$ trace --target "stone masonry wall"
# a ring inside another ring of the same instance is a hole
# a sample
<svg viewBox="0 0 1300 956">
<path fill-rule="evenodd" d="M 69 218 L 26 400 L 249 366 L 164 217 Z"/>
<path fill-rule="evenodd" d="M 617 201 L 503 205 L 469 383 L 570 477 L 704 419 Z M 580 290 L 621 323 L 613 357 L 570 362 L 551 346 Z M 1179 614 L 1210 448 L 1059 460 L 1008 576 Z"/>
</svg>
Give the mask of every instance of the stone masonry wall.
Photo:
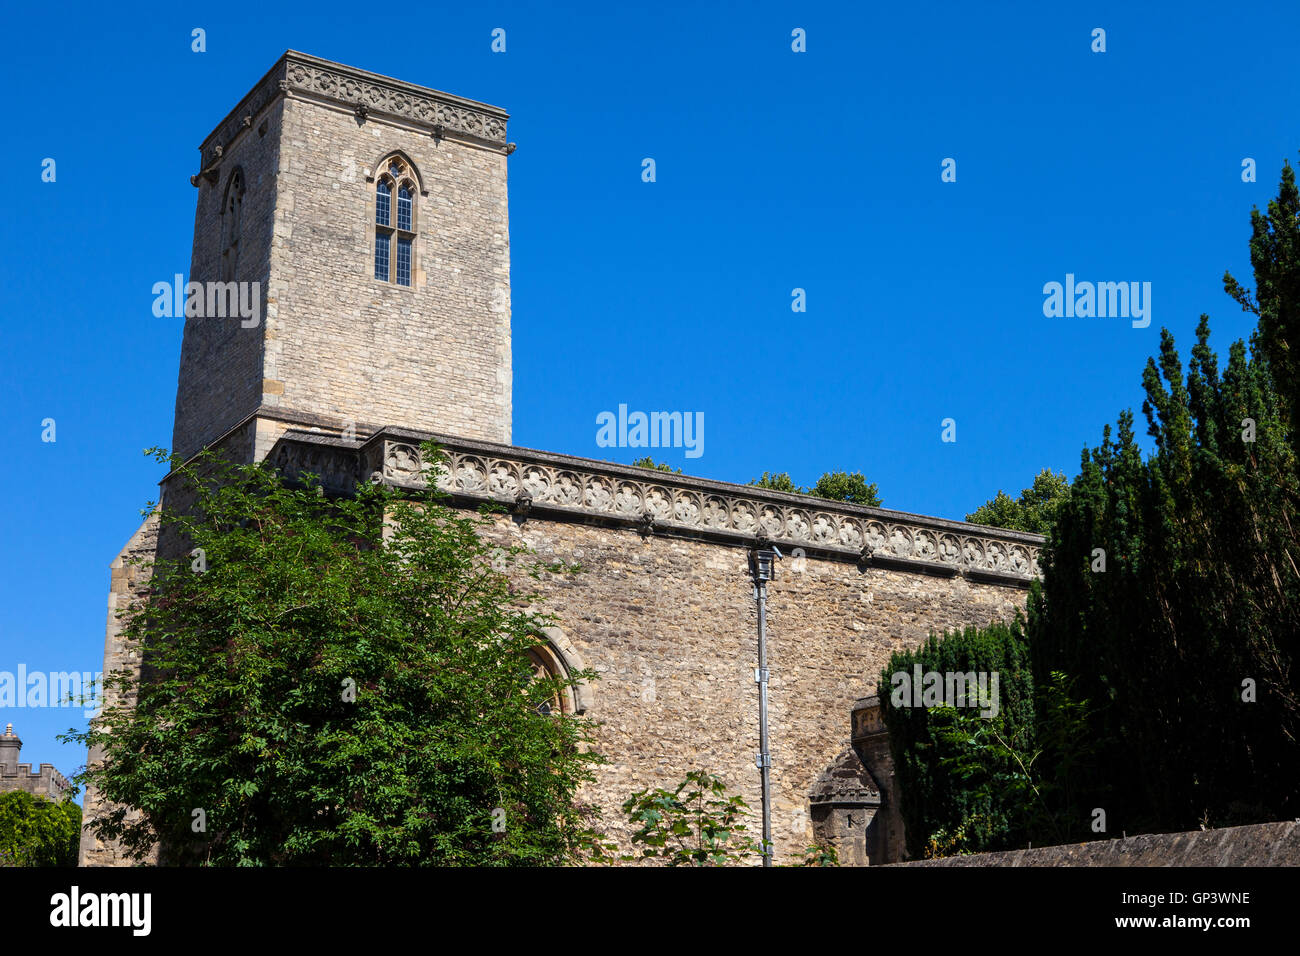
<svg viewBox="0 0 1300 956">
<path fill-rule="evenodd" d="M 20 791 L 57 801 L 61 799 L 70 786 L 69 782 L 52 764 L 40 763 L 34 771 L 32 763 L 20 763 L 22 740 L 13 730 L 12 723 L 7 723 L 0 735 L 0 793 Z"/>
<path fill-rule="evenodd" d="M 244 183 L 239 250 L 234 280 L 259 283 L 259 323 L 246 329 L 239 317 L 203 317 L 185 319 L 176 401 L 172 450 L 187 458 L 253 412 L 261 400 L 267 288 L 274 218 L 283 101 L 276 101 L 230 145 L 217 172 L 216 182 L 197 176 L 196 209 L 190 280 L 202 283 L 223 280 L 221 259 L 226 217 L 221 211 L 235 170 L 242 170 Z"/>
<path fill-rule="evenodd" d="M 239 318 L 195 318 L 186 320 L 172 448 L 186 458 L 261 407 L 284 413 L 308 413 L 328 421 L 336 431 L 350 422 L 360 434 L 386 424 L 418 422 L 452 434 L 501 442 L 511 438 L 510 293 L 505 114 L 490 107 L 290 52 L 211 135 L 202 148 L 204 171 L 194 178 L 198 192 L 190 279 L 197 282 L 220 281 L 226 222 L 222 211 L 231 177 L 242 168 L 245 186 L 237 281 L 261 283 L 261 318 L 256 327 L 244 328 Z M 399 152 L 418 174 L 411 286 L 374 279 L 375 172 L 382 159 Z"/>
<path fill-rule="evenodd" d="M 544 574 L 539 584 L 516 569 L 519 589 L 540 591 L 560 628 L 545 635 L 569 668 L 592 668 L 603 676 L 582 693 L 579 704 L 599 724 L 597 747 L 610 760 L 581 798 L 602 807 L 609 833 L 630 850 L 620 808 L 627 795 L 644 787 L 674 786 L 693 768 L 715 772 L 753 807 L 755 829 L 761 804 L 757 769 L 756 611 L 747 560 L 753 534 L 691 520 L 715 512 L 684 507 L 694 500 L 723 506 L 737 528 L 759 514 L 784 536 L 808 541 L 808 557 L 795 557 L 795 543 L 780 541 L 787 555 L 769 589 L 770 730 L 773 761 L 773 831 L 777 862 L 795 861 L 815 839 L 808 795 L 820 776 L 871 730 L 854 724 L 891 653 L 920 644 L 932 632 L 1009 619 L 1023 603 L 1029 578 L 1004 569 L 1033 567 L 1033 537 L 897 513 L 832 503 L 581 459 L 444 437 L 456 459 L 454 474 L 443 474 L 458 506 L 473 509 L 486 500 L 515 504 L 514 513 L 493 516 L 483 534 L 493 543 L 528 546 L 542 562 L 582 565 L 578 575 Z M 351 442 L 258 415 L 230 433 L 225 443 L 237 457 L 268 455 L 288 475 L 311 470 L 339 493 L 368 477 L 410 488 L 419 483 L 409 455 L 417 433 L 387 429 L 363 443 Z M 138 532 L 114 564 L 111 607 L 124 607 L 147 581 L 127 560 L 134 555 L 174 554 L 181 545 L 158 533 L 151 520 Z M 886 800 L 876 839 L 898 845 L 887 763 L 876 753 L 873 768 Z M 104 671 L 137 666 L 110 610 Z M 854 861 L 892 858 L 862 832 L 863 812 L 855 825 L 842 813 Z M 125 863 L 117 848 L 86 840 L 82 860 L 92 864 Z M 663 518 L 654 522 L 609 510 L 636 497 Z M 866 537 L 869 560 L 844 543 Z M 101 809 L 97 794 L 87 796 L 87 819 Z M 920 548 L 950 539 L 961 547 Z M 170 489 L 165 496 L 174 507 L 185 507 Z M 825 521 L 839 530 L 823 536 Z"/>
<path fill-rule="evenodd" d="M 620 805 L 635 789 L 676 785 L 688 770 L 705 769 L 718 775 L 753 808 L 754 836 L 760 832 L 760 786 L 753 756 L 757 753 L 756 614 L 745 549 L 710 542 L 647 536 L 631 530 L 500 516 L 485 537 L 502 545 L 523 544 L 535 550 L 541 560 L 582 564 L 587 571 L 574 576 L 547 575 L 540 585 L 520 578 L 519 587 L 537 587 L 584 664 L 604 675 L 592 686 L 590 716 L 601 722 L 597 747 L 611 759 L 583 798 L 602 806 L 610 835 L 626 841 Z M 875 691 L 878 676 L 892 652 L 920 644 L 931 631 L 1009 619 L 1024 602 L 1024 589 L 807 558 L 781 562 L 778 579 L 769 586 L 770 721 L 775 862 L 794 862 L 814 840 L 807 795 L 818 775 L 848 747 L 853 701 Z"/>
<path fill-rule="evenodd" d="M 137 677 L 140 671 L 140 658 L 137 650 L 124 640 L 122 622 L 118 613 L 135 605 L 151 578 L 152 571 L 149 566 L 156 554 L 159 535 L 158 516 L 156 512 L 143 522 L 111 565 L 103 673 L 106 677 L 116 671 L 126 671 Z M 79 852 L 79 866 L 115 866 L 130 865 L 130 861 L 116 841 L 103 841 L 88 830 L 83 829 Z M 109 812 L 114 807 L 92 786 L 87 786 L 83 802 L 83 825 Z M 106 687 L 104 691 L 104 707 L 126 701 L 115 688 Z M 86 764 L 93 765 L 102 759 L 102 750 L 96 746 L 89 753 Z"/>
<path fill-rule="evenodd" d="M 583 564 L 585 575 L 545 578 L 540 588 L 563 623 L 557 649 L 604 675 L 586 694 L 609 763 L 585 797 L 603 807 L 612 836 L 622 836 L 620 805 L 637 788 L 675 785 L 691 768 L 715 772 L 759 812 L 755 610 L 745 551 L 771 525 L 775 539 L 808 545 L 809 557 L 785 563 L 770 590 L 770 716 L 776 860 L 794 861 L 812 840 L 808 793 L 816 780 L 850 745 L 853 702 L 873 692 L 888 655 L 939 630 L 1009 618 L 1022 603 L 1041 540 L 901 513 L 820 503 L 698 479 L 657 477 L 643 489 L 639 470 L 511 448 L 510 304 L 506 114 L 496 108 L 289 50 L 216 127 L 201 145 L 191 280 L 221 279 L 222 201 L 237 166 L 246 182 L 237 281 L 263 283 L 260 323 L 246 330 L 238 318 L 186 320 L 172 448 L 186 457 L 218 439 L 245 461 L 288 454 L 282 463 L 325 475 L 330 489 L 344 493 L 373 475 L 406 488 L 419 476 L 409 427 L 453 437 L 463 446 L 452 488 L 469 508 L 486 499 L 536 508 L 531 519 L 495 518 L 490 536 L 531 546 L 543 559 Z M 375 174 L 380 161 L 398 152 L 418 175 L 411 287 L 373 279 Z M 150 519 L 114 563 L 104 671 L 137 666 L 113 616 L 146 582 L 126 559 L 180 548 Z M 122 864 L 117 848 L 86 839 L 83 863 Z M 87 793 L 86 819 L 103 810 L 98 794 Z"/>
<path fill-rule="evenodd" d="M 1281 822 L 1177 833 L 1137 835 L 1125 838 L 1003 852 L 965 855 L 900 864 L 908 866 L 1009 866 L 1013 867 L 1088 866 L 1120 867 L 1187 866 L 1210 867 L 1239 866 L 1300 866 L 1300 821 Z"/>
<path fill-rule="evenodd" d="M 459 435 L 509 442 L 511 377 L 506 157 L 500 152 L 369 119 L 362 123 L 349 113 L 294 98 L 286 102 L 267 334 L 264 403 L 360 423 L 434 422 Z M 400 149 L 418 171 L 426 195 L 416 196 L 412 287 L 373 279 L 375 169 L 381 158 Z"/>
</svg>

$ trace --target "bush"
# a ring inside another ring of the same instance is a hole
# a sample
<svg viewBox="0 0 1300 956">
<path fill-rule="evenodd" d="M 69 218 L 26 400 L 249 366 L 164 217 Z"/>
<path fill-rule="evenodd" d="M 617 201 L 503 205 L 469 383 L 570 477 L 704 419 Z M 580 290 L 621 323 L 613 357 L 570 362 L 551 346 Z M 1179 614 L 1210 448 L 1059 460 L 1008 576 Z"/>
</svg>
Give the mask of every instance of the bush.
<svg viewBox="0 0 1300 956">
<path fill-rule="evenodd" d="M 1028 825 L 1028 792 L 1034 735 L 1033 682 L 1021 617 L 1011 623 L 934 635 L 918 650 L 894 653 L 882 674 L 879 695 L 901 795 L 901 808 L 909 854 L 913 859 L 944 852 L 975 852 L 1015 847 Z M 913 675 L 918 665 L 922 674 L 986 674 L 986 687 L 992 694 L 992 674 L 997 673 L 997 713 L 989 719 L 970 709 L 925 706 L 902 695 L 894 674 Z"/>
<path fill-rule="evenodd" d="M 0 866 L 43 867 L 75 867 L 77 863 L 82 816 L 80 807 L 69 798 L 57 802 L 21 791 L 11 791 L 0 794 Z"/>
<path fill-rule="evenodd" d="M 144 680 L 114 673 L 105 682 L 139 698 L 135 707 L 108 706 L 89 732 L 68 738 L 104 748 L 105 760 L 81 775 L 119 808 L 91 824 L 102 838 L 118 839 L 138 859 L 160 842 L 165 863 L 223 865 L 551 865 L 576 861 L 590 845 L 589 813 L 574 797 L 600 757 L 590 750 L 590 721 L 555 709 L 550 703 L 590 672 L 538 679 L 528 656 L 548 618 L 534 612 L 501 571 L 523 556 L 489 547 L 477 534 L 480 519 L 446 507 L 432 490 L 407 501 L 377 483 L 360 485 L 354 496 L 330 499 L 313 482 L 290 484 L 267 465 L 235 466 L 207 453 L 189 465 L 173 458 L 174 476 L 194 498 L 191 508 L 162 511 L 163 532 L 179 535 L 194 552 L 157 560 L 144 610 L 127 616 L 126 633 L 149 665 Z M 140 810 L 139 820 L 127 818 L 125 806 Z"/>
</svg>

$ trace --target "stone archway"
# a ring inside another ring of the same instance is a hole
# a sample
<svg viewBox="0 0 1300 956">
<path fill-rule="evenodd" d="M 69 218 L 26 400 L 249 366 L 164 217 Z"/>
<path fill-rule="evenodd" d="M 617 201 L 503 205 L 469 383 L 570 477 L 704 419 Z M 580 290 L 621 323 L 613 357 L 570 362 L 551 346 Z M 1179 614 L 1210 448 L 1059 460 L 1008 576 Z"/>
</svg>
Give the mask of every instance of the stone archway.
<svg viewBox="0 0 1300 956">
<path fill-rule="evenodd" d="M 559 627 L 544 627 L 538 634 L 545 641 L 529 651 L 529 659 L 540 675 L 548 675 L 566 678 L 573 673 L 586 669 L 582 657 Z M 592 690 L 588 682 L 583 681 L 572 687 L 566 688 L 555 704 L 562 712 L 583 715 L 589 710 L 593 702 Z"/>
</svg>

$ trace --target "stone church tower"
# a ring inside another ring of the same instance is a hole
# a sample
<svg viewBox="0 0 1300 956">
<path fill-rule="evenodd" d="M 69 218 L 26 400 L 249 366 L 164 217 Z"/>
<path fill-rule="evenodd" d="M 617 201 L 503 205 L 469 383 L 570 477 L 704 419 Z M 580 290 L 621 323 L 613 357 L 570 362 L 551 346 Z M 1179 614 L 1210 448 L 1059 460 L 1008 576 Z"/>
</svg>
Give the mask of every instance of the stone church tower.
<svg viewBox="0 0 1300 956">
<path fill-rule="evenodd" d="M 627 845 L 617 809 L 634 789 L 676 785 L 690 769 L 712 771 L 759 811 L 755 609 L 747 557 L 759 539 L 776 542 L 789 557 L 768 595 L 773 839 L 776 863 L 797 861 L 812 842 L 836 845 L 842 862 L 859 865 L 900 859 L 903 833 L 886 739 L 873 691 L 891 652 L 920 644 L 933 631 L 1010 618 L 1037 572 L 1038 536 L 515 447 L 511 443 L 511 356 L 506 114 L 499 108 L 288 51 L 202 143 L 190 281 L 203 284 L 204 313 L 186 317 L 172 448 L 186 457 L 214 445 L 247 461 L 269 459 L 290 475 L 310 470 L 331 490 L 349 494 L 360 480 L 379 480 L 399 490 L 422 487 L 417 445 L 436 438 L 450 459 L 438 485 L 459 508 L 494 502 L 509 508 L 484 534 L 494 543 L 525 546 L 546 560 L 584 566 L 577 579 L 530 581 L 562 624 L 547 630 L 537 665 L 558 673 L 591 668 L 602 676 L 558 704 L 598 720 L 597 747 L 610 759 L 582 799 L 603 807 L 611 836 Z M 135 563 L 159 551 L 157 521 L 143 524 L 112 565 L 104 672 L 140 667 L 114 613 L 139 599 L 148 573 Z M 121 851 L 86 834 L 81 851 L 85 865 L 121 865 Z M 87 820 L 103 811 L 103 801 L 91 790 L 84 805 Z"/>
<path fill-rule="evenodd" d="M 289 51 L 202 143 L 190 281 L 256 283 L 261 318 L 190 318 L 185 324 L 172 449 L 185 458 L 243 424 L 253 432 L 253 458 L 263 458 L 286 422 L 308 422 L 329 433 L 371 434 L 382 424 L 408 423 L 466 437 L 508 443 L 511 437 L 510 269 L 507 197 L 506 113 L 497 108 Z"/>
</svg>

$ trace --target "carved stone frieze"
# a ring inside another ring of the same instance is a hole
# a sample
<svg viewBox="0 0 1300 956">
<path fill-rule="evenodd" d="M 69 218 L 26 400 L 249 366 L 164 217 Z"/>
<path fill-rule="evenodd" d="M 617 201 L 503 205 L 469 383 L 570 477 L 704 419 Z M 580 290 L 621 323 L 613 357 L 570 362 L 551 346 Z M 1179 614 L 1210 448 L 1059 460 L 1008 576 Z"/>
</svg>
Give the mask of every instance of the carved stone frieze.
<svg viewBox="0 0 1300 956">
<path fill-rule="evenodd" d="M 287 93 L 306 94 L 331 100 L 347 107 L 363 120 L 373 115 L 395 117 L 424 127 L 439 140 L 448 133 L 506 150 L 507 117 L 503 111 L 447 94 L 369 73 L 291 51 L 285 55 L 204 142 L 201 148 L 201 169 L 207 169 L 220 158 L 221 153 L 241 131 L 250 127 L 252 120 L 276 98 Z"/>
<path fill-rule="evenodd" d="M 355 449 L 331 444 L 319 444 L 300 442 L 278 442 L 271 457 L 272 463 L 291 479 L 297 479 L 308 473 L 318 476 L 322 488 L 331 493 L 344 494 L 354 494 L 359 479 L 358 460 Z"/>
<path fill-rule="evenodd" d="M 286 79 L 290 89 L 321 95 L 342 103 L 364 106 L 368 113 L 382 113 L 422 123 L 433 130 L 439 128 L 505 147 L 506 123 L 504 118 L 470 106 L 432 95 L 423 95 L 412 88 L 385 83 L 381 80 L 359 75 L 342 67 L 330 68 L 291 59 L 287 64 Z"/>
<path fill-rule="evenodd" d="M 1038 574 L 1039 546 L 1023 541 L 1002 539 L 982 530 L 965 533 L 837 511 L 833 502 L 813 500 L 796 506 L 764 500 L 761 495 L 708 493 L 650 472 L 643 481 L 593 467 L 583 469 L 444 446 L 446 461 L 437 483 L 442 491 L 465 497 L 497 501 L 511 507 L 521 494 L 529 495 L 532 513 L 548 508 L 631 522 L 655 528 L 726 532 L 732 537 L 767 537 L 782 548 L 802 547 L 898 561 L 910 567 L 928 562 L 953 571 L 969 570 L 1030 579 Z M 417 469 L 418 451 L 414 443 L 383 440 L 384 477 L 387 481 L 410 486 L 424 486 L 428 477 Z"/>
<path fill-rule="evenodd" d="M 284 64 L 281 60 L 207 138 L 201 146 L 201 169 L 207 170 L 219 161 L 224 151 L 235 137 L 245 128 L 244 118 L 248 116 L 251 126 L 251 119 L 259 114 L 276 98 L 284 92 L 283 79 Z"/>
<path fill-rule="evenodd" d="M 292 429 L 276 444 L 270 459 L 293 477 L 306 471 L 320 475 L 327 491 L 350 494 L 362 476 L 402 488 L 423 488 L 435 474 L 438 489 L 463 500 L 498 503 L 517 516 L 531 519 L 569 514 L 580 520 L 608 521 L 649 533 L 677 533 L 723 540 L 748 546 L 758 539 L 768 539 L 789 555 L 797 548 L 847 560 L 943 575 L 962 574 L 1025 582 L 1041 574 L 1038 563 L 1042 539 L 1036 536 L 798 496 L 494 444 L 384 428 L 359 446 L 325 436 Z M 436 467 L 421 463 L 419 442 L 432 436 L 441 444 L 444 460 Z"/>
</svg>

